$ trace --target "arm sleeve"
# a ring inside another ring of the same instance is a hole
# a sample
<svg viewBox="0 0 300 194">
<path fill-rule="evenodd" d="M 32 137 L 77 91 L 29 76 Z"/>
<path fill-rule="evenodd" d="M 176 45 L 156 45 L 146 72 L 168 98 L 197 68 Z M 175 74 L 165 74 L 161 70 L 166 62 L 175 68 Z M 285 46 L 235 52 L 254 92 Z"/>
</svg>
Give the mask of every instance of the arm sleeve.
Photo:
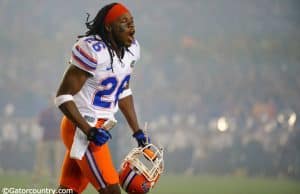
<svg viewBox="0 0 300 194">
<path fill-rule="evenodd" d="M 134 68 L 135 65 L 140 58 L 140 46 L 137 40 L 136 39 L 129 49 L 130 51 L 134 56 L 135 57 L 134 60 L 130 66 L 131 66 L 131 72 L 133 72 Z"/>
<path fill-rule="evenodd" d="M 70 61 L 70 63 L 83 70 L 93 75 L 94 76 L 95 75 L 95 71 L 98 63 L 97 60 L 97 55 L 96 53 L 87 42 L 82 39 L 81 39 L 73 46 L 72 51 L 72 55 Z"/>
<path fill-rule="evenodd" d="M 136 60 L 137 62 L 140 58 L 141 53 L 140 52 L 140 46 L 138 41 L 136 39 L 134 45 L 135 45 L 134 49 L 136 54 Z"/>
</svg>

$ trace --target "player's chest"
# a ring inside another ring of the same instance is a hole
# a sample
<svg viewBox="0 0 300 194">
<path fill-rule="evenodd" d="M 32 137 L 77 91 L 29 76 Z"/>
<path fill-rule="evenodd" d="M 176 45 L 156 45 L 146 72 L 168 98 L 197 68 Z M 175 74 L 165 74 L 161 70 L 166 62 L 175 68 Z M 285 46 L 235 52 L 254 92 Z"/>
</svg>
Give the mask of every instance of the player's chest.
<svg viewBox="0 0 300 194">
<path fill-rule="evenodd" d="M 135 58 L 128 53 L 127 52 L 121 60 L 116 56 L 113 57 L 113 63 L 111 63 L 111 60 L 107 60 L 107 62 L 98 66 L 96 70 L 96 77 L 105 77 L 109 75 L 113 75 L 117 76 L 119 75 L 130 74 L 132 71 L 133 66 L 135 62 Z"/>
<path fill-rule="evenodd" d="M 91 80 L 95 88 L 99 88 L 113 91 L 120 87 L 121 88 L 125 87 L 128 83 L 130 79 L 131 73 L 132 71 L 135 58 L 127 54 L 128 55 L 124 55 L 123 59 L 121 60 L 120 61 L 118 57 L 113 57 L 113 61 L 112 65 L 108 59 L 106 63 L 99 65 L 98 65 L 96 70 L 95 75 Z M 111 92 L 114 93 L 116 92 Z"/>
</svg>

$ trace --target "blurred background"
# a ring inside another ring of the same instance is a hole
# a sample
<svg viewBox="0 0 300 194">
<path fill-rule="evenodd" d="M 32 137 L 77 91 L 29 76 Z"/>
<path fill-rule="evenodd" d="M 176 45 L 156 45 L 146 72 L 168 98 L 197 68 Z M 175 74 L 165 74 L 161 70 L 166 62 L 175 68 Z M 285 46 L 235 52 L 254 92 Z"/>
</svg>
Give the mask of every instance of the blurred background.
<svg viewBox="0 0 300 194">
<path fill-rule="evenodd" d="M 136 26 L 136 36 L 141 46 L 141 59 L 135 67 L 134 75 L 131 82 L 140 123 L 148 122 L 152 140 L 165 148 L 165 157 L 166 175 L 199 176 L 204 175 L 250 177 L 283 178 L 299 182 L 300 178 L 300 124 L 299 120 L 300 104 L 300 2 L 296 0 L 225 0 L 168 0 L 156 1 L 128 0 L 122 2 L 129 7 L 134 17 Z M 0 172 L 5 175 L 22 173 L 29 174 L 34 183 L 41 177 L 52 177 L 55 183 L 59 172 L 64 152 L 64 148 L 59 138 L 59 111 L 52 106 L 52 100 L 67 64 L 72 47 L 78 36 L 85 33 L 86 13 L 90 13 L 92 19 L 102 6 L 113 1 L 52 1 L 30 0 L 25 1 L 7 0 L 0 0 L 0 92 Z M 117 116 L 119 124 L 113 131 L 113 138 L 110 144 L 117 167 L 127 152 L 135 146 L 129 128 L 119 112 Z"/>
</svg>

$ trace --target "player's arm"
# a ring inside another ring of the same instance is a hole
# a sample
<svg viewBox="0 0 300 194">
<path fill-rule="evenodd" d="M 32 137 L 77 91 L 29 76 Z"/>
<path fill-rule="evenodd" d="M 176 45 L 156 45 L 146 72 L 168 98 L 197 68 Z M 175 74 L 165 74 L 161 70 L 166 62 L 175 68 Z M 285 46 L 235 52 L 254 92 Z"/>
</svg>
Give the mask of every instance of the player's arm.
<svg viewBox="0 0 300 194">
<path fill-rule="evenodd" d="M 133 133 L 137 132 L 140 128 L 138 122 L 135 110 L 133 96 L 131 95 L 129 95 L 119 100 L 119 107 L 121 111 L 126 119 L 131 129 L 132 129 Z"/>
<path fill-rule="evenodd" d="M 61 101 L 57 103 L 59 104 L 59 108 L 68 119 L 69 119 L 77 126 L 86 134 L 87 134 L 91 127 L 82 116 L 77 107 L 72 99 L 70 99 L 74 95 L 81 89 L 86 80 L 92 75 L 87 72 L 80 69 L 73 65 L 71 65 L 68 69 L 64 75 L 63 79 L 58 89 L 56 96 L 56 101 Z M 70 97 L 69 100 L 65 98 L 69 96 Z"/>
<path fill-rule="evenodd" d="M 124 91 L 125 92 L 125 96 L 124 97 L 124 92 L 122 97 L 119 101 L 119 107 L 121 111 L 125 117 L 127 121 L 133 132 L 133 136 L 136 140 L 138 144 L 138 146 L 144 147 L 149 141 L 149 137 L 147 141 L 147 139 L 143 131 L 143 130 L 140 129 L 137 118 L 135 110 L 133 97 L 129 88 L 129 86 L 127 86 Z"/>
</svg>

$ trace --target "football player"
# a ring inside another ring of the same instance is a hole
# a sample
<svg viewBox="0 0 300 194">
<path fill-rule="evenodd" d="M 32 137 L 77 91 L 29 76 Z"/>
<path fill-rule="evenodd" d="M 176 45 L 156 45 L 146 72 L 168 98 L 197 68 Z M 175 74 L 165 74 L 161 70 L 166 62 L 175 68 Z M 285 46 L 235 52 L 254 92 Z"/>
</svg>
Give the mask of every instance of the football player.
<svg viewBox="0 0 300 194">
<path fill-rule="evenodd" d="M 87 31 L 84 36 L 79 36 L 77 41 L 73 46 L 69 66 L 64 75 L 57 92 L 55 99 L 55 103 L 64 114 L 61 126 L 61 133 L 63 141 L 67 149 L 61 172 L 60 183 L 57 193 L 60 193 L 61 189 L 72 189 L 74 193 L 81 193 L 90 182 L 100 194 L 120 194 L 119 179 L 118 173 L 113 164 L 107 140 L 112 139 L 107 127 L 104 127 L 105 122 L 109 120 L 114 120 L 114 115 L 119 108 L 125 117 L 133 133 L 133 137 L 137 140 L 138 146 L 145 146 L 147 143 L 145 134 L 140 128 L 135 111 L 133 98 L 129 83 L 131 75 L 134 65 L 140 56 L 140 49 L 138 41 L 134 38 L 135 30 L 134 20 L 129 10 L 123 5 L 119 3 L 113 3 L 103 7 L 99 11 L 94 19 L 86 22 Z"/>
</svg>

